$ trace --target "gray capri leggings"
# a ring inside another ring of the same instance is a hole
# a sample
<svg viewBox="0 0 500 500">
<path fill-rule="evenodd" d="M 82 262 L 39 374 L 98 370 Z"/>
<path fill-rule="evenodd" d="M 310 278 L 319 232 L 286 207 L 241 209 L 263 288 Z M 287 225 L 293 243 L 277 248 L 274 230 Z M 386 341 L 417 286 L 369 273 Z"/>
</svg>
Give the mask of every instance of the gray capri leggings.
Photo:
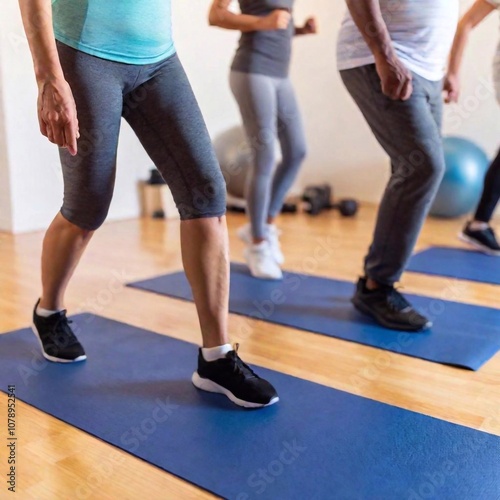
<svg viewBox="0 0 500 500">
<path fill-rule="evenodd" d="M 225 212 L 225 183 L 202 116 L 188 80 L 177 55 L 155 64 L 137 66 L 109 61 L 89 55 L 58 42 L 57 46 L 62 67 L 75 99 L 81 136 L 78 141 L 78 154 L 73 158 L 65 148 L 60 150 L 64 181 L 64 199 L 61 213 L 69 221 L 85 230 L 95 230 L 104 222 L 112 199 L 116 169 L 116 158 L 121 116 L 129 123 L 150 157 L 170 187 L 182 220 L 223 216 Z"/>
<path fill-rule="evenodd" d="M 277 78 L 254 73 L 231 71 L 230 78 L 230 86 L 239 106 L 244 126 L 254 157 L 254 168 L 249 176 L 246 194 L 249 215 L 254 239 L 266 238 L 266 220 L 279 214 L 285 197 L 295 179 L 306 154 L 306 144 L 302 121 L 292 84 L 288 78 Z M 275 169 L 275 148 L 276 136 L 279 140 L 282 153 L 282 162 Z"/>
</svg>

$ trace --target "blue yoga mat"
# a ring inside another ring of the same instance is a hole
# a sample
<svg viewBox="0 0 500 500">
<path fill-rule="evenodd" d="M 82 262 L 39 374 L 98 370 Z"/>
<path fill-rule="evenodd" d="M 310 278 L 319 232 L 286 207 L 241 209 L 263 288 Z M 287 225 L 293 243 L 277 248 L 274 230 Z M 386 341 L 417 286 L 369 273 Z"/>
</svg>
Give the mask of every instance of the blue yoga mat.
<svg viewBox="0 0 500 500">
<path fill-rule="evenodd" d="M 430 332 L 414 334 L 393 331 L 380 326 L 354 309 L 350 302 L 354 287 L 353 283 L 305 275 L 288 273 L 282 282 L 253 279 L 249 274 L 245 265 L 231 264 L 231 277 L 230 312 L 239 314 L 286 326 L 355 342 L 439 363 L 452 365 L 476 371 L 500 350 L 500 310 L 463 304 L 419 296 L 409 296 L 411 302 L 434 321 L 434 326 Z M 129 286 L 185 300 L 192 300 L 192 295 L 185 274 L 180 272 L 130 284 Z"/>
<path fill-rule="evenodd" d="M 434 247 L 418 253 L 413 256 L 407 270 L 420 273 L 447 277 L 496 285 L 500 285 L 500 257 L 489 256 L 479 252 L 447 247 Z"/>
<path fill-rule="evenodd" d="M 499 498 L 500 492 L 499 458 L 500 438 L 269 370 L 258 370 L 278 388 L 281 399 L 280 404 L 257 411 L 243 410 L 229 402 L 225 397 L 196 390 L 189 381 L 198 355 L 195 345 L 90 314 L 74 316 L 74 326 L 87 351 L 89 361 L 75 365 L 54 364 L 42 360 L 34 335 L 27 329 L 0 336 L 0 388 L 15 385 L 18 399 L 221 497 L 239 500 L 255 499 L 290 500 L 319 499 L 374 499 L 393 500 L 430 498 L 480 500 Z"/>
</svg>

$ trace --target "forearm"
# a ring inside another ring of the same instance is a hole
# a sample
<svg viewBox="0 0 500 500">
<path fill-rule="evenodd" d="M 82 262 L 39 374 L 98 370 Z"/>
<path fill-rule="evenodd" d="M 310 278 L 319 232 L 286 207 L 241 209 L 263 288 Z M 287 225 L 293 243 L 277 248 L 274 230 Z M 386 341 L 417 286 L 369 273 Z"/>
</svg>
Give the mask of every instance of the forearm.
<svg viewBox="0 0 500 500">
<path fill-rule="evenodd" d="M 458 75 L 460 71 L 461 66 L 465 50 L 469 37 L 472 27 L 467 23 L 460 22 L 457 29 L 454 40 L 450 55 L 448 70 L 448 73 L 451 74 Z"/>
<path fill-rule="evenodd" d="M 484 0 L 476 0 L 476 1 L 461 19 L 458 25 L 450 55 L 450 58 L 448 72 L 452 74 L 457 74 L 459 73 L 465 50 L 471 31 L 479 24 L 490 14 L 495 10 L 495 6 Z"/>
<path fill-rule="evenodd" d="M 210 10 L 209 19 L 209 24 L 212 26 L 216 26 L 221 28 L 246 32 L 257 31 L 261 29 L 261 17 L 250 15 L 240 14 L 236 14 L 224 8 L 214 8 Z"/>
<path fill-rule="evenodd" d="M 52 13 L 51 0 L 19 0 L 20 8 L 24 27 L 32 55 L 35 72 L 36 77 L 38 81 L 61 77 L 63 74 L 59 59 L 55 42 L 52 21 Z"/>
<path fill-rule="evenodd" d="M 390 35 L 386 24 L 382 16 L 379 0 L 346 0 L 348 8 L 355 23 L 376 59 L 382 58 L 388 59 L 394 56 L 394 49 Z"/>
</svg>

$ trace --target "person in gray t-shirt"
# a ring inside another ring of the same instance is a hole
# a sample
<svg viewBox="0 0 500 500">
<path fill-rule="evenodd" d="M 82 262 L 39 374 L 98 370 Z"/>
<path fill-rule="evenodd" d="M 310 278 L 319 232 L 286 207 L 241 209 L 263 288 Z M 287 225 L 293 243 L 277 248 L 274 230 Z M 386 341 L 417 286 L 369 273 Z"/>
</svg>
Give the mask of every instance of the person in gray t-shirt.
<svg viewBox="0 0 500 500">
<path fill-rule="evenodd" d="M 210 24 L 228 29 L 238 30 L 242 32 L 238 48 L 231 67 L 230 86 L 239 106 L 244 126 L 254 157 L 254 165 L 249 177 L 246 195 L 250 223 L 239 230 L 239 236 L 246 242 L 245 257 L 253 277 L 268 279 L 282 279 L 281 266 L 284 258 L 279 246 L 278 235 L 274 220 L 280 211 L 285 197 L 294 181 L 306 154 L 305 136 L 301 118 L 293 88 L 289 78 L 292 39 L 295 35 L 316 33 L 316 21 L 310 17 L 301 29 L 294 26 L 292 15 L 294 0 L 239 0 L 240 15 L 230 11 L 231 0 L 214 0 L 209 17 Z M 275 169 L 275 137 L 279 139 L 282 155 L 282 162 Z"/>
</svg>

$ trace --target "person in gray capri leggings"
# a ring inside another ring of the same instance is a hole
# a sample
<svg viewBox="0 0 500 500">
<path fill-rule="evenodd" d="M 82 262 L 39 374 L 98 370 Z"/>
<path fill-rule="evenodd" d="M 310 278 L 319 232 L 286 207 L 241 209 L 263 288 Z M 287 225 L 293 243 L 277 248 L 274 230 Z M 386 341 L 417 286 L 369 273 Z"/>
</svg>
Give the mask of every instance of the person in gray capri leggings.
<svg viewBox="0 0 500 500">
<path fill-rule="evenodd" d="M 249 175 L 246 196 L 250 223 L 237 232 L 246 244 L 245 255 L 250 271 L 254 277 L 268 279 L 282 279 L 282 272 L 280 266 L 285 260 L 279 245 L 278 231 L 273 221 L 280 212 L 286 195 L 293 183 L 306 155 L 306 144 L 302 121 L 293 87 L 288 75 L 291 55 L 291 41 L 295 35 L 316 33 L 316 24 L 313 18 L 308 19 L 303 27 L 295 28 L 292 17 L 294 0 L 239 0 L 241 15 L 229 11 L 230 0 L 214 0 L 208 20 L 213 25 L 242 32 L 240 43 L 231 67 L 230 86 L 239 107 L 247 137 L 254 157 L 254 165 Z M 282 160 L 276 168 L 275 162 L 275 144 L 277 137 L 281 146 Z"/>
<path fill-rule="evenodd" d="M 225 216 L 225 184 L 200 109 L 176 52 L 172 37 L 170 1 L 116 2 L 93 0 L 92 9 L 88 9 L 88 2 L 64 0 L 20 0 L 21 12 L 32 54 L 39 91 L 38 114 L 41 133 L 59 147 L 64 180 L 64 198 L 62 206 L 45 235 L 42 254 L 42 293 L 33 310 L 33 331 L 41 345 L 43 356 L 51 362 L 66 363 L 82 362 L 88 358 L 67 317 L 64 302 L 66 288 L 90 239 L 106 218 L 113 194 L 119 133 L 122 117 L 127 121 L 170 187 L 180 215 L 182 259 L 196 305 L 203 342 L 197 357 L 197 367 L 192 376 L 192 383 L 199 389 L 223 394 L 236 404 L 248 408 L 264 407 L 279 401 L 275 388 L 244 363 L 229 342 L 228 327 L 229 266 L 227 230 Z M 152 352 L 151 357 L 160 357 L 161 353 Z"/>
</svg>

